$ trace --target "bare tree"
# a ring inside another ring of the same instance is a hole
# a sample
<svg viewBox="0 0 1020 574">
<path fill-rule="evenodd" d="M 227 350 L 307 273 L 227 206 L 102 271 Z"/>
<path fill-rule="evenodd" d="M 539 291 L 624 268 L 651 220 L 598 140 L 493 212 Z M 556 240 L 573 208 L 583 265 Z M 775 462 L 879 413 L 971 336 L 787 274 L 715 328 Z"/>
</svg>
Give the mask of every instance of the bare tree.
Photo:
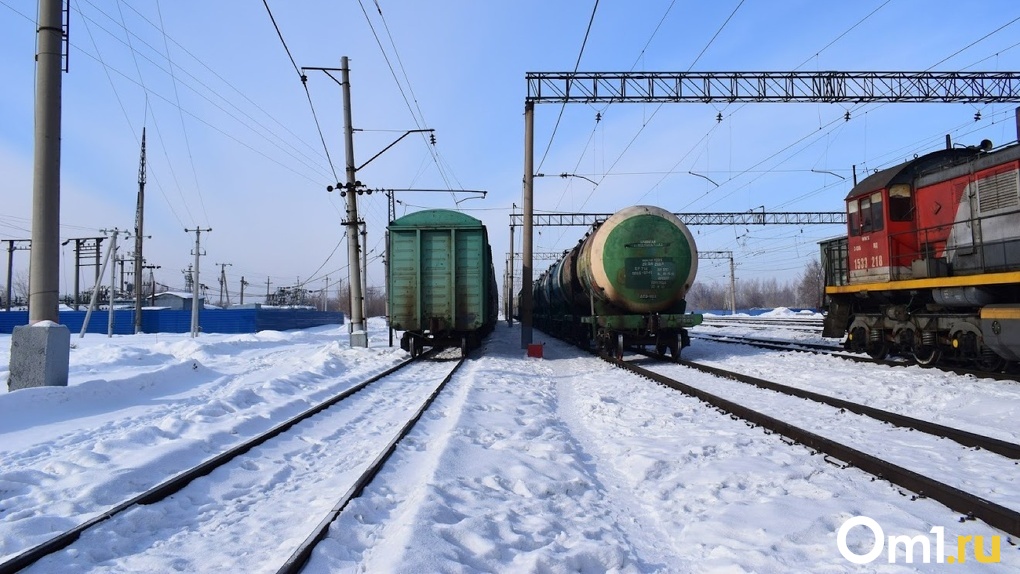
<svg viewBox="0 0 1020 574">
<path fill-rule="evenodd" d="M 823 301 L 824 277 L 824 270 L 819 260 L 812 260 L 805 267 L 797 287 L 797 295 L 799 304 L 817 309 L 821 309 Z"/>
<path fill-rule="evenodd" d="M 30 292 L 29 277 L 24 271 L 20 271 L 15 274 L 12 283 L 13 295 L 12 293 L 13 302 L 17 304 L 27 304 L 29 298 Z"/>
</svg>

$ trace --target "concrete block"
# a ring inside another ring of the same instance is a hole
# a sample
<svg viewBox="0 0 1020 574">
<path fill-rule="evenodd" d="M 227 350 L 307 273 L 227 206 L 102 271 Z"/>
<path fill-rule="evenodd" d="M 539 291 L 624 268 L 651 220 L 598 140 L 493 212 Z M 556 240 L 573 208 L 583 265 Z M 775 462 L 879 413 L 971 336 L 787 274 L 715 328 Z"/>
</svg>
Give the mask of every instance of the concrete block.
<svg viewBox="0 0 1020 574">
<path fill-rule="evenodd" d="M 66 326 L 47 321 L 29 326 L 18 326 L 13 329 L 8 386 L 10 391 L 26 388 L 49 386 L 68 386 L 69 366 L 70 332 Z"/>
</svg>

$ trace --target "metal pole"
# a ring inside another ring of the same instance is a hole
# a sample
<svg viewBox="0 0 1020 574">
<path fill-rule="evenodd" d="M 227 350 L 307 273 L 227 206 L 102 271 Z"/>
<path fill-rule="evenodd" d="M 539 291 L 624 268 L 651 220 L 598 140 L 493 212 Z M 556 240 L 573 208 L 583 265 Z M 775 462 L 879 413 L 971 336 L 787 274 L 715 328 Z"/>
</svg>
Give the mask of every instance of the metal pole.
<svg viewBox="0 0 1020 574">
<path fill-rule="evenodd" d="M 75 311 L 79 311 L 80 301 L 80 250 L 83 239 L 75 239 L 75 268 L 74 287 L 73 306 Z M 98 243 L 97 245 L 97 251 L 98 249 Z"/>
<path fill-rule="evenodd" d="M 8 240 L 8 254 L 7 277 L 6 289 L 5 310 L 9 312 L 11 308 L 12 286 L 13 256 L 14 250 L 14 240 Z"/>
<path fill-rule="evenodd" d="M 195 228 L 196 238 L 194 252 L 194 263 L 195 271 L 193 281 L 191 320 L 191 337 L 197 337 L 198 333 L 199 311 L 198 313 L 199 301 L 199 279 L 198 274 L 200 258 L 200 237 L 201 229 Z"/>
<path fill-rule="evenodd" d="M 138 179 L 139 188 L 137 200 L 136 216 L 134 265 L 135 273 L 134 279 L 135 303 L 134 332 L 137 334 L 142 332 L 142 284 L 143 258 L 142 254 L 143 244 L 144 189 L 146 181 L 145 156 L 145 128 L 143 127 L 141 146 L 141 155 Z"/>
<path fill-rule="evenodd" d="M 364 329 L 367 339 L 367 262 L 367 225 L 363 220 L 361 223 L 361 244 L 360 244 L 362 263 L 362 315 L 365 320 Z"/>
<path fill-rule="evenodd" d="M 103 270 L 104 272 L 108 263 L 109 263 L 113 245 L 108 246 L 106 257 L 102 261 L 101 269 L 97 265 L 97 270 L 100 274 L 96 278 L 86 315 L 78 338 L 83 338 L 86 332 L 90 319 L 92 313 L 98 303 L 98 296 L 101 283 L 100 278 Z M 97 249 L 98 251 L 98 242 Z"/>
<path fill-rule="evenodd" d="M 62 16 L 62 0 L 39 0 L 39 10 L 36 85 L 33 205 L 32 220 L 32 249 L 30 253 L 29 325 L 48 320 L 58 324 L 60 189 L 60 156 L 63 23 Z"/>
<path fill-rule="evenodd" d="M 509 298 L 508 306 L 509 312 L 507 317 L 508 327 L 513 325 L 514 298 L 515 294 L 513 293 L 514 281 L 514 231 L 515 227 L 511 219 L 510 232 L 510 250 L 508 260 L 509 288 L 508 286 Z"/>
<path fill-rule="evenodd" d="M 731 287 L 730 301 L 731 311 L 731 315 L 735 315 L 735 270 L 734 257 L 731 251 L 730 256 Z"/>
<path fill-rule="evenodd" d="M 116 264 L 110 268 L 110 276 L 108 308 L 108 337 L 112 337 L 114 326 L 114 302 L 116 282 Z M 119 230 L 115 228 L 112 233 L 110 252 L 116 263 L 117 237 Z"/>
<path fill-rule="evenodd" d="M 356 170 L 354 159 L 352 118 L 348 58 L 343 55 L 341 63 L 346 155 L 346 184 L 349 281 L 351 296 L 351 325 L 350 346 L 368 347 L 362 310 L 363 293 L 362 288 L 361 269 L 357 259 L 359 254 Z"/>
<path fill-rule="evenodd" d="M 196 234 L 194 253 L 195 258 L 194 267 L 194 275 L 192 283 L 192 293 L 193 297 L 192 301 L 191 324 L 191 335 L 193 338 L 198 336 L 199 328 L 199 298 L 200 282 L 199 269 L 201 252 L 200 243 L 200 235 L 203 229 L 197 227 L 194 231 Z M 203 231 L 212 231 L 210 227 Z M 193 231 L 185 228 L 185 232 Z"/>
<path fill-rule="evenodd" d="M 525 104 L 525 140 L 523 210 L 522 265 L 522 291 L 520 315 L 521 327 L 521 347 L 526 348 L 532 341 L 532 315 L 533 243 L 533 202 L 534 152 L 533 145 L 534 103 L 528 100 Z"/>
</svg>

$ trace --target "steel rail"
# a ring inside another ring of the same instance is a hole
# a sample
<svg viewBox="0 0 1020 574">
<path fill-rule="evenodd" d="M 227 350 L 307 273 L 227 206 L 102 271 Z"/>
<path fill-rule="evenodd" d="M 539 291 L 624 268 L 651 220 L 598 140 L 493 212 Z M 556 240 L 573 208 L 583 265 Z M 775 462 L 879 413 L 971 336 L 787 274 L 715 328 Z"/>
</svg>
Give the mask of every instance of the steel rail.
<svg viewBox="0 0 1020 574">
<path fill-rule="evenodd" d="M 986 378 L 999 381 L 1020 382 L 1020 376 L 1014 372 L 994 372 L 971 369 L 944 364 L 940 364 L 928 367 L 920 366 L 906 358 L 906 361 L 897 361 L 886 359 L 876 359 L 844 349 L 832 349 L 820 344 L 814 344 L 763 340 L 735 335 L 714 335 L 703 333 L 691 334 L 691 338 L 698 338 L 728 344 L 739 344 L 774 350 L 786 350 L 826 354 L 840 359 L 862 363 L 877 364 L 892 367 L 903 367 L 918 366 L 922 368 L 929 368 L 960 375 L 969 375 L 978 378 Z"/>
<path fill-rule="evenodd" d="M 919 497 L 930 498 L 967 517 L 978 519 L 1013 536 L 1020 536 L 1020 512 L 1016 511 L 863 452 L 697 388 L 632 364 L 611 360 L 613 364 L 663 385 L 699 399 L 717 408 L 858 468 L 875 476 L 917 493 Z"/>
<path fill-rule="evenodd" d="M 417 360 L 411 359 L 400 363 L 350 388 L 272 428 L 264 433 L 221 453 L 190 469 L 178 474 L 146 491 L 109 509 L 73 528 L 28 550 L 23 552 L 0 564 L 0 574 L 13 574 L 27 567 L 48 555 L 60 551 L 76 541 L 83 532 L 137 504 L 149 504 L 163 499 L 177 492 L 196 479 L 209 474 L 218 467 L 281 434 L 301 422 L 317 414 L 381 379 L 388 376 Z"/>
<path fill-rule="evenodd" d="M 792 396 L 806 399 L 863 415 L 900 427 L 913 429 L 952 440 L 964 446 L 975 447 L 993 452 L 1012 459 L 1020 459 L 1020 445 L 962 430 L 868 406 L 810 391 L 726 370 L 681 359 L 678 364 L 703 372 Z"/>
<path fill-rule="evenodd" d="M 366 487 L 376 476 L 395 451 L 397 446 L 418 422 L 453 376 L 466 361 L 462 356 L 450 372 L 429 396 L 413 417 L 402 428 L 373 462 L 336 504 L 316 527 L 311 535 L 304 540 L 278 571 L 278 574 L 296 574 L 302 570 L 307 563 L 315 546 L 325 538 L 331 525 L 352 500 L 360 496 Z"/>
</svg>

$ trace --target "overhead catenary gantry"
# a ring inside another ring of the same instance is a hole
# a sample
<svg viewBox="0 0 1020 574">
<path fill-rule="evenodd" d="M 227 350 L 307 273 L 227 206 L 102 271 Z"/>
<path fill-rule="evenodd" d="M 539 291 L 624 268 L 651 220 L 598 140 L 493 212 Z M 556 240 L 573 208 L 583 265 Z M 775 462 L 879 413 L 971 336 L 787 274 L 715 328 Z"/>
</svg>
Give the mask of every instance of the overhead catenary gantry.
<svg viewBox="0 0 1020 574">
<path fill-rule="evenodd" d="M 534 108 L 536 103 L 698 103 L 729 102 L 896 103 L 903 102 L 926 103 L 1020 103 L 1020 72 L 792 72 L 528 72 L 526 77 L 523 211 L 521 321 L 521 343 L 522 349 L 532 342 L 532 308 L 534 197 L 533 193 L 534 165 Z"/>
<path fill-rule="evenodd" d="M 697 213 L 673 213 L 686 225 L 761 225 L 768 224 L 815 225 L 846 224 L 846 212 L 782 212 L 748 211 L 749 212 Z M 607 219 L 613 214 L 607 213 L 549 213 L 545 214 L 532 214 L 532 225 L 542 227 L 591 226 Z M 524 214 L 510 213 L 512 228 L 524 225 Z"/>
</svg>

